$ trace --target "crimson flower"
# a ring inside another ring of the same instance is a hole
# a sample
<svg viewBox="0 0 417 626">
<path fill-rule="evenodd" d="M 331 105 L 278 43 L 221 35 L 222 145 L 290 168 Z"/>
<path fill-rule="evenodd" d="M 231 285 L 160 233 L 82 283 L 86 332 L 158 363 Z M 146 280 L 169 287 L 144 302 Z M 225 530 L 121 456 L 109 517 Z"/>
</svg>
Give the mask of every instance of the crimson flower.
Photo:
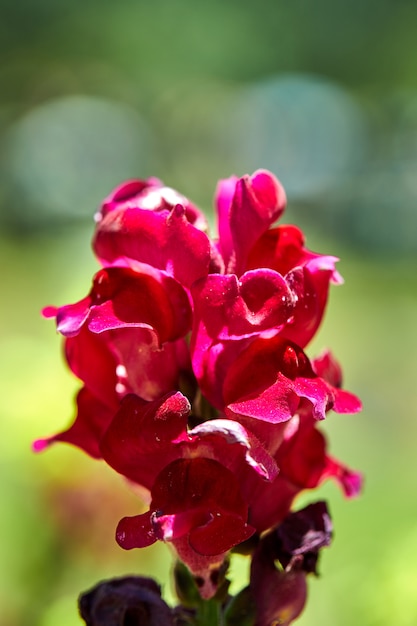
<svg viewBox="0 0 417 626">
<path fill-rule="evenodd" d="M 354 413 L 360 410 L 359 399 L 341 388 L 341 368 L 328 351 L 314 360 L 305 353 L 321 322 L 326 308 L 330 285 L 343 282 L 335 267 L 338 258 L 309 251 L 302 231 L 291 225 L 272 226 L 284 213 L 286 198 L 282 184 L 269 172 L 261 169 L 252 175 L 221 180 L 216 191 L 218 237 L 211 239 L 204 214 L 185 197 L 156 179 L 126 181 L 108 196 L 97 214 L 93 248 L 101 266 L 87 295 L 71 305 L 44 308 L 44 317 L 53 317 L 65 343 L 65 357 L 72 372 L 81 382 L 75 419 L 68 429 L 34 443 L 36 451 L 58 441 L 70 443 L 105 462 L 149 495 L 147 512 L 120 520 L 116 533 L 117 542 L 126 549 L 148 546 L 158 540 L 168 541 L 199 582 L 201 597 L 209 598 L 217 592 L 216 574 L 231 549 L 279 525 L 290 514 L 295 497 L 304 490 L 316 488 L 328 477 L 337 481 L 348 498 L 360 492 L 361 476 L 330 456 L 319 423 L 331 412 Z M 303 582 L 293 588 L 301 591 L 297 607 L 303 606 Z M 285 578 L 287 586 L 291 577 L 301 580 L 296 570 Z"/>
</svg>

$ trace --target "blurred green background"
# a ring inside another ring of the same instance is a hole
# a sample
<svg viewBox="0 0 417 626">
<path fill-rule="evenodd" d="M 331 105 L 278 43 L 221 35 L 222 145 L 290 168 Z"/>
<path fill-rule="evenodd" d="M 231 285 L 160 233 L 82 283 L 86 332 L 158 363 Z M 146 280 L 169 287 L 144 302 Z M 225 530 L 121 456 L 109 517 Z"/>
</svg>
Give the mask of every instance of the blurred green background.
<svg viewBox="0 0 417 626">
<path fill-rule="evenodd" d="M 77 594 L 107 576 L 136 572 L 156 576 L 170 598 L 168 548 L 161 546 L 126 553 L 116 546 L 112 535 L 120 517 L 138 512 L 138 501 L 125 484 L 105 466 L 68 447 L 58 446 L 37 457 L 30 452 L 31 440 L 63 428 L 72 419 L 76 383 L 64 367 L 54 326 L 39 317 L 43 305 L 77 301 L 87 290 L 96 265 L 89 248 L 94 213 L 101 199 L 122 179 L 154 174 L 210 211 L 216 179 L 265 167 L 275 172 L 288 190 L 289 208 L 285 218 L 304 228 L 311 248 L 341 257 L 340 270 L 347 284 L 332 291 L 326 322 L 308 353 L 313 355 L 326 345 L 332 348 L 345 368 L 346 387 L 362 397 L 365 411 L 359 416 L 329 415 L 325 428 L 331 438 L 331 452 L 367 475 L 363 498 L 347 503 L 332 484 L 305 499 L 328 498 L 336 527 L 335 544 L 322 556 L 320 580 L 310 582 L 310 602 L 299 625 L 415 626 L 417 622 L 416 382 L 417 370 L 417 4 L 411 1 L 275 0 L 210 0 L 118 0 L 37 0 L 0 0 L 0 255 L 2 270 L 1 326 L 0 517 L 0 622 L 6 626 L 79 626 L 75 601 Z M 243 559 L 234 561 L 235 574 L 243 581 L 246 565 Z"/>
</svg>

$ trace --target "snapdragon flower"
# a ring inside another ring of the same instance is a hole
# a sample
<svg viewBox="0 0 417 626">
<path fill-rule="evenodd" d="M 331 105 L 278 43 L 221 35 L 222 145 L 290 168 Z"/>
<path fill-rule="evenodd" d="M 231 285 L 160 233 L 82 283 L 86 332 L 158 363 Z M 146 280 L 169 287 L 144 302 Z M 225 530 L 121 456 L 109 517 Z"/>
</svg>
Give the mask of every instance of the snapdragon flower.
<svg viewBox="0 0 417 626">
<path fill-rule="evenodd" d="M 230 551 L 279 527 L 291 512 L 298 493 L 316 488 L 328 477 L 337 481 L 348 498 L 360 493 L 361 476 L 330 456 L 318 423 L 331 412 L 354 413 L 361 409 L 359 398 L 341 388 L 341 368 L 329 351 L 314 360 L 305 353 L 323 318 L 331 284 L 341 284 L 335 257 L 307 250 L 303 233 L 293 225 L 273 225 L 285 211 L 286 197 L 281 183 L 266 169 L 247 176 L 220 181 L 216 194 L 218 236 L 211 239 L 204 214 L 185 197 L 156 179 L 126 181 L 108 196 L 97 214 L 93 248 L 101 266 L 87 295 L 74 304 L 44 308 L 44 317 L 55 318 L 58 331 L 64 336 L 67 364 L 82 383 L 74 422 L 66 430 L 35 442 L 36 451 L 58 441 L 70 443 L 105 462 L 148 494 L 149 511 L 120 520 L 115 536 L 123 549 L 140 548 L 161 540 L 170 544 L 195 577 L 202 598 L 211 598 L 218 592 L 219 576 Z M 294 617 L 304 605 L 304 577 L 296 569 L 286 574 L 277 571 L 270 580 L 300 581 L 301 594 Z M 255 623 L 266 624 L 263 616 Z"/>
</svg>

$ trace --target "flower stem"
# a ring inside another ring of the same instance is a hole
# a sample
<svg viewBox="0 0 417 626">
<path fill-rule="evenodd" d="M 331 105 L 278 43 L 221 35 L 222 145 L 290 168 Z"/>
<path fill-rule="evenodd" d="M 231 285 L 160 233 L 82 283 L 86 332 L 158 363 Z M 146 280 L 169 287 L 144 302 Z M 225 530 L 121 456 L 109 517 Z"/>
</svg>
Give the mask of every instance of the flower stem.
<svg viewBox="0 0 417 626">
<path fill-rule="evenodd" d="M 223 617 L 220 603 L 215 600 L 210 600 L 203 602 L 199 605 L 197 614 L 196 619 L 196 626 L 223 626 Z"/>
</svg>

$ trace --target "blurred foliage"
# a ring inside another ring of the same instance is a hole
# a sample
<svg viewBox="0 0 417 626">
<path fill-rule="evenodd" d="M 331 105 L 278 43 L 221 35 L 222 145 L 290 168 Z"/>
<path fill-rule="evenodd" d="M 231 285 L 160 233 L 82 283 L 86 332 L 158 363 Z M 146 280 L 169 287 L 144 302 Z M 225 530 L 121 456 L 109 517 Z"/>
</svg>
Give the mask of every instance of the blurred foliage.
<svg viewBox="0 0 417 626">
<path fill-rule="evenodd" d="M 0 0 L 1 99 L 0 104 L 0 258 L 3 268 L 0 336 L 2 417 L 0 427 L 2 514 L 0 518 L 0 604 L 4 626 L 77 626 L 76 595 L 106 576 L 134 573 L 156 576 L 170 599 L 168 549 L 161 545 L 141 551 L 122 552 L 112 538 L 118 518 L 138 512 L 140 501 L 116 475 L 77 451 L 59 445 L 37 458 L 29 453 L 32 439 L 61 429 L 72 417 L 72 399 L 77 385 L 59 360 L 59 342 L 51 326 L 39 317 L 41 306 L 75 301 L 87 290 L 96 265 L 88 246 L 93 227 L 92 217 L 100 200 L 124 177 L 156 175 L 209 210 L 217 178 L 268 166 L 281 178 L 290 196 L 286 221 L 295 221 L 306 231 L 311 248 L 341 256 L 346 286 L 333 290 L 327 322 L 308 354 L 330 345 L 344 365 L 347 387 L 363 398 L 366 411 L 360 416 L 330 416 L 325 425 L 333 452 L 367 475 L 364 497 L 347 504 L 332 485 L 323 486 L 319 496 L 329 498 L 337 539 L 322 561 L 322 579 L 311 582 L 310 605 L 298 624 L 376 625 L 414 626 L 417 621 L 415 552 L 417 548 L 414 389 L 417 366 L 417 292 L 415 284 L 417 241 L 417 4 L 411 1 L 275 0 L 210 0 L 123 0 L 119 1 Z M 237 578 L 244 583 L 247 562 L 238 556 L 231 563 Z"/>
</svg>

